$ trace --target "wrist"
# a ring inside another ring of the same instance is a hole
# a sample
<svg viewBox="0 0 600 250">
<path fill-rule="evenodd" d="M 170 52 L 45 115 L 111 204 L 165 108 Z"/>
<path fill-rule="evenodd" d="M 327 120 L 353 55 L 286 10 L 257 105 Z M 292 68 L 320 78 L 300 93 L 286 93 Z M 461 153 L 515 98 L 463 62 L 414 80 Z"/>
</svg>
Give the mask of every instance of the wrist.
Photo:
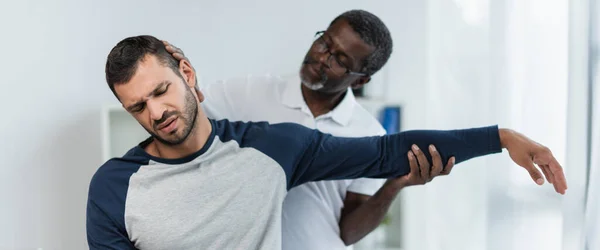
<svg viewBox="0 0 600 250">
<path fill-rule="evenodd" d="M 405 183 L 400 181 L 397 179 L 388 179 L 385 183 L 380 190 L 384 193 L 385 196 L 390 196 L 395 197 L 399 191 L 405 187 L 406 187 Z"/>
<path fill-rule="evenodd" d="M 513 133 L 513 131 L 509 129 L 499 129 L 499 133 L 500 143 L 502 148 L 507 148 L 511 140 Z"/>
</svg>

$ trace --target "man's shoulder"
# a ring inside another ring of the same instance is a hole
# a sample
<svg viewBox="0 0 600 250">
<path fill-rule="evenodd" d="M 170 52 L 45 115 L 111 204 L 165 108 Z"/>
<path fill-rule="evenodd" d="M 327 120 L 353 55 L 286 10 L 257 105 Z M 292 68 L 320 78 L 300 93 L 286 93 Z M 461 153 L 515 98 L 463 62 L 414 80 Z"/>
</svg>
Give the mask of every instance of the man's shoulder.
<svg viewBox="0 0 600 250">
<path fill-rule="evenodd" d="M 221 142 L 236 141 L 241 148 L 252 148 L 257 150 L 281 163 L 288 161 L 284 158 L 292 158 L 302 152 L 312 141 L 316 131 L 295 123 L 271 123 L 264 121 L 230 121 L 226 119 L 215 121 L 214 132 Z"/>
<path fill-rule="evenodd" d="M 281 84 L 285 84 L 287 80 L 285 76 L 270 74 L 249 74 L 247 75 L 236 76 L 224 79 L 218 80 L 212 83 L 206 84 L 206 87 L 232 86 L 240 87 L 241 86 L 266 87 L 276 86 Z"/>
<path fill-rule="evenodd" d="M 381 124 L 377 118 L 360 104 L 359 102 L 355 103 L 355 104 L 351 121 L 347 126 L 353 130 L 357 131 L 357 133 L 361 133 L 357 136 L 369 136 L 382 135 L 386 134 L 386 131 Z"/>
<path fill-rule="evenodd" d="M 205 110 L 208 116 L 214 118 L 228 118 L 234 120 L 255 120 L 256 117 L 269 117 L 269 114 L 264 114 L 269 108 L 274 107 L 280 103 L 282 93 L 285 88 L 287 81 L 280 77 L 275 75 L 246 75 L 248 76 L 234 77 L 207 84 L 201 86 L 201 90 L 205 97 L 202 106 Z"/>
<path fill-rule="evenodd" d="M 290 138 L 297 137 L 315 132 L 314 130 L 293 122 L 273 123 L 266 121 L 231 121 L 227 119 L 222 119 L 218 120 L 213 120 L 214 124 L 215 135 L 220 137 L 221 140 L 235 140 L 239 141 L 253 139 L 261 139 L 269 141 L 270 140 L 276 141 L 282 139 L 279 137 Z"/>
<path fill-rule="evenodd" d="M 86 218 L 87 216 L 87 227 L 88 233 L 93 232 L 99 232 L 96 230 L 102 230 L 106 227 L 112 228 L 116 227 L 120 230 L 125 231 L 125 226 L 124 217 L 129 187 L 130 179 L 133 174 L 137 172 L 140 167 L 148 164 L 148 159 L 135 153 L 136 147 L 121 157 L 116 157 L 108 160 L 97 169 L 90 182 L 88 192 Z"/>
<path fill-rule="evenodd" d="M 140 167 L 149 163 L 149 158 L 142 156 L 137 153 L 139 145 L 130 150 L 124 155 L 121 157 L 115 157 L 108 160 L 99 167 L 92 177 L 90 184 L 90 193 L 97 191 L 104 190 L 109 185 L 122 184 L 127 184 L 131 175 L 138 171 Z"/>
</svg>

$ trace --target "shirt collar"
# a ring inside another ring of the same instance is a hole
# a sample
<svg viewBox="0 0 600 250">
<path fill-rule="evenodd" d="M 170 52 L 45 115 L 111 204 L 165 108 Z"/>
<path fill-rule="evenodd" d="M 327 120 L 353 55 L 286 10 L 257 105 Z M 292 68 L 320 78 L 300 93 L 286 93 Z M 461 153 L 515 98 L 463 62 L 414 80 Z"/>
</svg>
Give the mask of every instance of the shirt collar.
<svg viewBox="0 0 600 250">
<path fill-rule="evenodd" d="M 290 108 L 296 109 L 301 108 L 308 107 L 302 95 L 300 79 L 295 78 L 291 78 L 294 80 L 287 80 L 284 86 L 281 96 L 281 103 Z"/>
<path fill-rule="evenodd" d="M 352 88 L 348 88 L 346 94 L 338 105 L 338 106 L 328 113 L 323 115 L 318 118 L 330 118 L 342 126 L 346 126 L 350 121 L 352 117 L 356 100 L 351 89 Z M 308 107 L 302 95 L 300 79 L 296 78 L 292 80 L 287 81 L 281 95 L 281 102 L 286 106 L 293 109 L 302 109 L 309 113 Z"/>
</svg>

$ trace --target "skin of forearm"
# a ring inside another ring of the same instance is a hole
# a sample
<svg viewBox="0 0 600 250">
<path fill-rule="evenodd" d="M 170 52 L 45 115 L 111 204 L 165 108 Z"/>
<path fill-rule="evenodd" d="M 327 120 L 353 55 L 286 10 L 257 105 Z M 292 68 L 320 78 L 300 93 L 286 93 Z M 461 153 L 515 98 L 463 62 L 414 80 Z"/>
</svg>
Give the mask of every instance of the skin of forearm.
<svg viewBox="0 0 600 250">
<path fill-rule="evenodd" d="M 387 181 L 378 191 L 365 202 L 361 204 L 353 210 L 344 214 L 340 221 L 340 235 L 342 239 L 347 246 L 355 243 L 367 235 L 380 225 L 397 195 L 403 187 L 397 185 L 390 181 Z"/>
</svg>

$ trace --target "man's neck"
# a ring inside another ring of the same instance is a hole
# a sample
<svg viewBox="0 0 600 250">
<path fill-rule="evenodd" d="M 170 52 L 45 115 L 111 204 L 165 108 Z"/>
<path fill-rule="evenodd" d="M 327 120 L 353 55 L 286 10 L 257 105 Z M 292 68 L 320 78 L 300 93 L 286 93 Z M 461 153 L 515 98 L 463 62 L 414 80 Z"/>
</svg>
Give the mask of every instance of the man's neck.
<svg viewBox="0 0 600 250">
<path fill-rule="evenodd" d="M 301 85 L 302 94 L 305 101 L 308 107 L 315 118 L 325 114 L 337 107 L 344 97 L 347 92 L 347 89 L 336 93 L 323 93 L 315 91 L 309 89 L 303 85 Z"/>
<path fill-rule="evenodd" d="M 152 155 L 160 158 L 169 159 L 178 159 L 195 153 L 202 149 L 207 142 L 212 130 L 212 125 L 205 115 L 200 113 L 197 118 L 196 124 L 190 133 L 186 141 L 181 144 L 174 146 L 170 145 L 166 145 L 156 140 L 153 141 L 146 149 L 147 152 Z"/>
</svg>

